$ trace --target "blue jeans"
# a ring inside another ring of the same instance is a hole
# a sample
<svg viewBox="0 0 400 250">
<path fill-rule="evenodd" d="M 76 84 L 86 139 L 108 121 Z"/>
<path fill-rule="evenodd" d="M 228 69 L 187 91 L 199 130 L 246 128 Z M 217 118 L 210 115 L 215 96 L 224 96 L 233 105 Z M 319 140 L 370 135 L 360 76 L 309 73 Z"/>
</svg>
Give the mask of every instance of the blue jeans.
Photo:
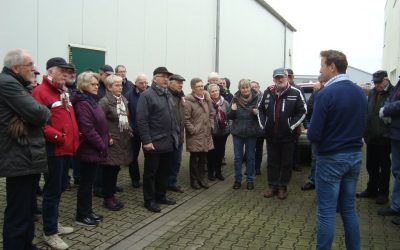
<svg viewBox="0 0 400 250">
<path fill-rule="evenodd" d="M 47 236 L 55 234 L 58 232 L 58 226 L 57 226 L 59 214 L 59 206 L 63 187 L 65 178 L 66 169 L 68 169 L 70 164 L 71 156 L 57 156 L 55 157 L 48 157 L 48 171 L 45 175 L 45 184 L 43 190 L 42 212 L 43 222 L 43 230 L 45 235 Z"/>
<path fill-rule="evenodd" d="M 325 155 L 317 155 L 316 183 L 317 201 L 317 216 L 318 220 L 317 245 L 317 250 L 331 249 L 335 231 L 336 211 L 338 206 L 342 219 L 345 232 L 346 249 L 356 250 L 360 249 L 360 235 L 358 218 L 355 207 L 355 197 L 358 178 L 360 171 L 362 156 L 361 150 L 360 152 L 340 153 Z"/>
<path fill-rule="evenodd" d="M 180 170 L 182 155 L 183 144 L 179 144 L 177 149 L 173 151 L 173 155 L 171 163 L 172 163 L 170 170 L 171 171 L 168 177 L 168 187 L 176 187 L 177 183 L 177 176 Z"/>
<path fill-rule="evenodd" d="M 317 145 L 315 144 L 311 144 L 311 163 L 310 176 L 309 174 L 308 179 L 309 183 L 314 184 L 315 184 L 315 179 L 316 165 L 316 161 Z"/>
<path fill-rule="evenodd" d="M 242 179 L 242 170 L 241 172 L 243 158 L 244 148 L 245 146 L 246 156 L 246 168 L 247 176 L 246 181 L 250 183 L 254 181 L 255 161 L 255 150 L 257 137 L 243 137 L 233 136 L 234 154 L 235 181 L 240 183 Z"/>
<path fill-rule="evenodd" d="M 400 211 L 400 140 L 396 140 L 392 139 L 391 142 L 392 163 L 392 173 L 394 177 L 394 186 L 392 196 L 392 201 L 391 208 L 397 211 Z"/>
</svg>

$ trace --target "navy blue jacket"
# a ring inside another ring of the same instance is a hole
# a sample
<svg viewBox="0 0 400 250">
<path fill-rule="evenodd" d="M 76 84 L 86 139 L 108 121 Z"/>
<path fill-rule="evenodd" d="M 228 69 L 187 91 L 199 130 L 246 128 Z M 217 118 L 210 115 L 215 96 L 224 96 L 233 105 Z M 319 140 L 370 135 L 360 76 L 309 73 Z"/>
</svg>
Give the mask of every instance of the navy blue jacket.
<svg viewBox="0 0 400 250">
<path fill-rule="evenodd" d="M 136 112 L 137 108 L 137 104 L 140 96 L 140 92 L 137 89 L 135 85 L 133 85 L 133 87 L 124 95 L 128 101 L 129 117 L 130 115 L 130 122 L 133 132 L 134 135 L 138 135 L 138 134 L 137 121 L 136 123 L 137 117 Z"/>
<path fill-rule="evenodd" d="M 351 81 L 347 80 L 343 80 L 334 83 L 321 89 L 315 99 L 314 109 L 307 135 L 310 141 L 318 145 L 318 149 L 317 154 L 321 155 L 326 154 L 349 152 L 355 152 L 360 151 L 363 144 L 362 139 L 366 127 L 367 107 L 367 99 L 362 89 Z"/>
<path fill-rule="evenodd" d="M 390 126 L 389 136 L 391 139 L 400 140 L 400 79 L 393 89 L 391 96 L 386 104 L 385 104 L 383 112 L 385 116 L 390 116 L 392 120 Z"/>
</svg>

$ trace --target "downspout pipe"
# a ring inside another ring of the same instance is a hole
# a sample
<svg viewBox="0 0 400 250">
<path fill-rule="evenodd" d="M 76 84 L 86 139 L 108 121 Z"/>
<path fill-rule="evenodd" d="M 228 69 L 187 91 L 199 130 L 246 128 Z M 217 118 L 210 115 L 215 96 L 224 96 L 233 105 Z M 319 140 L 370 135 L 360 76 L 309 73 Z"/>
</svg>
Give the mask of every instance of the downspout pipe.
<svg viewBox="0 0 400 250">
<path fill-rule="evenodd" d="M 215 67 L 215 72 L 219 72 L 219 62 L 220 44 L 220 0 L 217 0 L 217 5 L 216 28 L 216 42 Z"/>
<path fill-rule="evenodd" d="M 285 22 L 284 29 L 285 29 L 284 32 L 284 51 L 283 56 L 284 56 L 283 60 L 284 64 L 284 68 L 287 68 L 286 62 L 286 58 L 287 44 L 287 22 Z"/>
</svg>

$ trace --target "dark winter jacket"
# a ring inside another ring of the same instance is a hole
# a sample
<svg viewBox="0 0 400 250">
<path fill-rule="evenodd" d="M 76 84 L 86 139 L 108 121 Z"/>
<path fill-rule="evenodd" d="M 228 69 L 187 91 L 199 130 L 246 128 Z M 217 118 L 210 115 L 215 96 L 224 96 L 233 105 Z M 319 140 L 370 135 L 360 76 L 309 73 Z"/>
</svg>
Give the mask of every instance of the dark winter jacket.
<svg viewBox="0 0 400 250">
<path fill-rule="evenodd" d="M 184 97 L 185 96 L 183 91 L 179 92 L 179 93 L 174 91 L 169 88 L 168 89 L 170 93 L 171 93 L 174 107 L 175 115 L 178 127 L 179 127 L 179 144 L 183 144 L 185 135 L 184 134 L 184 126 L 185 128 L 184 121 L 184 111 L 185 113 L 184 102 L 185 102 Z"/>
<path fill-rule="evenodd" d="M 135 86 L 132 82 L 125 78 L 122 83 L 123 86 L 122 93 L 123 96 L 127 97 L 127 93 L 132 90 Z"/>
<path fill-rule="evenodd" d="M 392 139 L 396 140 L 400 140 L 400 80 L 399 80 L 396 86 L 393 88 L 391 96 L 388 101 L 385 105 L 383 112 L 385 116 L 390 116 L 391 118 L 391 123 L 389 127 L 389 137 Z"/>
<path fill-rule="evenodd" d="M 303 96 L 300 90 L 290 85 L 280 94 L 278 94 L 275 85 L 271 85 L 264 92 L 263 97 L 259 105 L 259 113 L 260 121 L 264 128 L 266 139 L 271 142 L 295 142 L 297 135 L 296 128 L 301 125 L 305 117 L 307 110 L 306 104 Z"/>
<path fill-rule="evenodd" d="M 364 134 L 364 139 L 367 144 L 389 145 L 391 140 L 383 135 L 387 132 L 388 127 L 384 123 L 379 117 L 379 113 L 380 109 L 384 106 L 385 102 L 389 99 L 393 86 L 389 83 L 386 89 L 378 93 L 375 88 L 369 91 L 368 100 L 368 104 L 367 123 L 366 130 Z"/>
<path fill-rule="evenodd" d="M 152 143 L 155 148 L 156 149 L 147 153 L 160 153 L 171 152 L 178 147 L 178 139 L 179 129 L 176 121 L 173 103 L 172 96 L 166 88 L 157 87 L 154 82 L 153 85 L 141 94 L 138 102 L 137 111 L 137 124 L 141 140 L 143 145 Z"/>
<path fill-rule="evenodd" d="M 70 103 L 68 109 L 64 108 L 60 99 L 60 90 L 54 86 L 48 78 L 44 75 L 42 84 L 35 88 L 32 95 L 38 102 L 48 107 L 51 111 L 52 117 L 44 127 L 44 133 L 46 141 L 47 152 L 48 156 L 61 156 L 68 155 L 70 156 L 75 155 L 77 149 L 79 145 L 79 131 L 74 110 Z"/>
<path fill-rule="evenodd" d="M 136 113 L 137 111 L 137 104 L 141 93 L 140 92 L 136 87 L 135 85 L 132 89 L 127 92 L 125 96 L 128 102 L 128 106 L 130 117 L 130 122 L 133 132 L 134 136 L 139 136 L 137 125 L 137 121 L 136 123 L 137 117 Z"/>
<path fill-rule="evenodd" d="M 132 137 L 130 131 L 125 131 L 121 132 L 118 126 L 119 124 L 119 117 L 117 113 L 117 102 L 115 97 L 107 90 L 106 96 L 101 99 L 99 103 L 103 110 L 105 114 L 108 123 L 109 133 L 114 143 L 108 147 L 107 155 L 108 155 L 106 163 L 103 164 L 107 165 L 118 166 L 123 165 L 127 166 L 132 162 L 133 158 L 133 154 L 132 143 L 131 141 Z M 128 110 L 128 102 L 124 96 L 121 95 L 122 101 Z"/>
<path fill-rule="evenodd" d="M 8 177 L 21 176 L 33 174 L 38 174 L 47 171 L 47 159 L 45 145 L 45 141 L 42 128 L 51 116 L 50 111 L 31 97 L 29 93 L 30 82 L 26 81 L 21 77 L 13 73 L 13 72 L 5 67 L 0 75 L 0 177 Z M 27 133 L 25 138 L 28 143 L 22 143 L 18 139 L 10 137 L 8 130 L 9 122 L 15 116 L 21 117 L 24 122 L 25 129 Z"/>
<path fill-rule="evenodd" d="M 228 112 L 228 119 L 232 120 L 231 133 L 232 135 L 240 137 L 250 137 L 252 136 L 257 137 L 259 134 L 259 125 L 258 116 L 254 114 L 253 109 L 257 109 L 258 99 L 258 95 L 256 91 L 252 89 L 252 99 L 246 107 L 242 107 L 237 101 L 240 95 L 240 91 L 236 92 L 232 101 L 232 103 L 237 103 L 237 110 L 230 109 Z"/>
<path fill-rule="evenodd" d="M 106 118 L 104 113 L 98 102 L 100 97 L 87 92 L 82 93 L 78 91 L 72 100 L 75 111 L 79 129 L 81 133 L 82 140 L 77 152 L 77 159 L 83 162 L 90 163 L 102 163 L 106 161 L 107 157 L 107 151 L 109 139 L 109 132 Z"/>
</svg>

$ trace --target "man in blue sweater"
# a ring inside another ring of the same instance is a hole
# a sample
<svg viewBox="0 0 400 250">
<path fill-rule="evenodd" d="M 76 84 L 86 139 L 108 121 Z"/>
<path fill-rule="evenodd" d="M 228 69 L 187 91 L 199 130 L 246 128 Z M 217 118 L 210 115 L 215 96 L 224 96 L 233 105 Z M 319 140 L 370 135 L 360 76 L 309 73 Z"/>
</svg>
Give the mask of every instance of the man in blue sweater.
<svg viewBox="0 0 400 250">
<path fill-rule="evenodd" d="M 318 226 L 317 239 L 317 249 L 331 249 L 334 237 L 336 217 L 336 209 L 338 208 L 344 224 L 346 249 L 360 249 L 360 236 L 358 219 L 355 208 L 355 197 L 357 184 L 362 158 L 362 139 L 366 124 L 367 106 L 367 100 L 362 89 L 348 79 L 345 74 L 348 65 L 346 57 L 341 51 L 330 50 L 320 52 L 321 60 L 321 66 L 320 71 L 322 80 L 326 82 L 325 86 L 316 97 L 313 114 L 308 132 L 308 137 L 311 142 L 317 144 L 317 158 L 316 181 Z"/>
</svg>

